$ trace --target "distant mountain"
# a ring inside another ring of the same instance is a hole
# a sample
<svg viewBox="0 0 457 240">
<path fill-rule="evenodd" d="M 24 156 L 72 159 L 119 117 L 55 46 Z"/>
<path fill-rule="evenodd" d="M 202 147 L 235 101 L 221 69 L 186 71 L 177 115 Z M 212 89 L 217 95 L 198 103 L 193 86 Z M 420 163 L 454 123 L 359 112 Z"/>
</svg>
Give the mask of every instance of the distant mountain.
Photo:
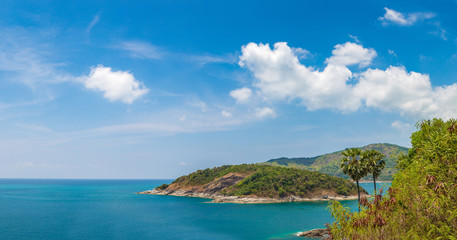
<svg viewBox="0 0 457 240">
<path fill-rule="evenodd" d="M 343 173 L 340 167 L 342 156 L 341 154 L 344 150 L 339 151 L 314 157 L 288 158 L 284 158 L 272 159 L 262 164 L 276 166 L 280 165 L 282 166 L 293 167 L 306 170 L 317 171 L 326 174 L 343 178 L 348 179 L 349 177 Z M 378 180 L 390 181 L 392 179 L 392 175 L 396 172 L 396 159 L 402 154 L 407 154 L 409 148 L 402 147 L 397 145 L 385 143 L 375 143 L 377 144 L 372 144 L 359 148 L 363 150 L 369 150 L 373 149 L 379 151 L 385 155 L 386 166 Z M 364 180 L 371 180 L 371 176 L 367 176 Z"/>
</svg>

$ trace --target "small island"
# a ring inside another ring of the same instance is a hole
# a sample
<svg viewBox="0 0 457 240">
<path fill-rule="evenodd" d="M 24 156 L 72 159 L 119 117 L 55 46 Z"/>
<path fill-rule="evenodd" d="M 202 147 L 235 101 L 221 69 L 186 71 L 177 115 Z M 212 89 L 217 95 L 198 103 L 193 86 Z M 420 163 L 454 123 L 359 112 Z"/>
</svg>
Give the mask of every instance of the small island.
<svg viewBox="0 0 457 240">
<path fill-rule="evenodd" d="M 357 199 L 357 187 L 353 182 L 337 177 L 331 176 L 317 172 L 292 168 L 254 164 L 242 164 L 240 165 L 226 165 L 209 169 L 199 170 L 188 175 L 184 176 L 178 178 L 170 184 L 164 184 L 152 190 L 141 192 L 138 194 L 167 195 L 208 198 L 214 200 L 211 202 L 220 203 L 268 203 L 291 202 L 337 200 L 348 200 Z M 368 194 L 365 190 L 361 188 L 361 195 Z"/>
</svg>

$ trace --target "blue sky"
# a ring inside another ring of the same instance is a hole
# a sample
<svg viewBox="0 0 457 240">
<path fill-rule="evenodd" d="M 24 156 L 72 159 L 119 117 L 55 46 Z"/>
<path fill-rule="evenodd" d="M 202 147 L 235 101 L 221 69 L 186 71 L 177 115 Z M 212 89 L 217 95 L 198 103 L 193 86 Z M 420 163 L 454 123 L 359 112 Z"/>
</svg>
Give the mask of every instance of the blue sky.
<svg viewBox="0 0 457 240">
<path fill-rule="evenodd" d="M 380 142 L 409 146 L 409 137 L 417 121 L 433 117 L 452 118 L 457 115 L 457 17 L 457 1 L 169 1 L 73 1 L 2 1 L 0 13 L 0 177 L 49 178 L 174 178 L 198 169 L 222 165 L 259 162 L 278 157 L 313 156 L 346 148 Z"/>
</svg>

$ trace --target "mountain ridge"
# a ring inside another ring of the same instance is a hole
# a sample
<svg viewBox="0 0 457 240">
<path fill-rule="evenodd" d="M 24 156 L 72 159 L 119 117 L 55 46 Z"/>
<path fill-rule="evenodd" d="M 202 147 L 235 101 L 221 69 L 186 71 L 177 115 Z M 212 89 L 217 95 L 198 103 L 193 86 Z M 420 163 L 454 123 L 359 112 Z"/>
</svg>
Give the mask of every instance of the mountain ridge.
<svg viewBox="0 0 457 240">
<path fill-rule="evenodd" d="M 343 173 L 340 167 L 342 155 L 340 154 L 345 150 L 341 150 L 330 153 L 320 155 L 313 157 L 302 157 L 290 158 L 284 157 L 273 159 L 260 163 L 261 164 L 276 166 L 281 166 L 290 167 L 319 172 L 333 176 L 341 177 L 345 179 L 349 179 L 349 177 Z M 375 143 L 360 147 L 356 147 L 363 150 L 369 150 L 373 149 L 379 151 L 385 155 L 386 166 L 385 168 L 377 180 L 384 181 L 391 181 L 393 175 L 396 171 L 396 159 L 402 154 L 406 155 L 408 152 L 408 148 L 393 144 L 387 143 Z M 367 176 L 361 180 L 370 180 L 370 176 Z"/>
</svg>

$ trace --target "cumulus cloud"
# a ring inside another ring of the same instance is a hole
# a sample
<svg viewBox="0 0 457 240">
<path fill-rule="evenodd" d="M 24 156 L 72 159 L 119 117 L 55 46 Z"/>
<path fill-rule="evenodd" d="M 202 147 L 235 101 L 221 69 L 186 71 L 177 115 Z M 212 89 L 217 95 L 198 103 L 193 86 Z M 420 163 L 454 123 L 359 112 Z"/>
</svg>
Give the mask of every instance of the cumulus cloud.
<svg viewBox="0 0 457 240">
<path fill-rule="evenodd" d="M 268 107 L 263 107 L 265 108 L 256 108 L 255 112 L 255 116 L 258 118 L 262 119 L 269 118 L 274 118 L 276 117 L 276 113 L 272 109 Z"/>
<path fill-rule="evenodd" d="M 105 67 L 101 65 L 91 69 L 89 75 L 78 78 L 84 85 L 88 89 L 92 89 L 98 91 L 104 92 L 104 97 L 110 101 L 121 101 L 125 103 L 130 104 L 147 93 L 148 93 L 149 89 L 145 88 L 143 84 L 135 79 L 135 77 L 131 73 L 124 71 L 114 71 L 109 67 Z"/>
<path fill-rule="evenodd" d="M 247 103 L 251 96 L 252 96 L 252 90 L 246 87 L 242 87 L 244 88 L 237 89 L 230 92 L 230 96 L 234 98 L 238 103 Z"/>
<path fill-rule="evenodd" d="M 402 13 L 389 8 L 385 7 L 385 12 L 384 16 L 378 18 L 378 19 L 383 25 L 394 24 L 402 26 L 410 26 L 414 24 L 419 21 L 430 19 L 435 17 L 435 13 L 425 12 L 420 12 L 404 14 Z"/>
<path fill-rule="evenodd" d="M 325 69 L 319 70 L 301 64 L 291 48 L 285 42 L 278 42 L 272 50 L 268 44 L 260 44 L 250 43 L 242 47 L 239 65 L 251 71 L 254 77 L 253 86 L 257 88 L 260 96 L 269 101 L 284 101 L 299 100 L 308 110 L 331 109 L 343 112 L 351 112 L 364 108 L 371 108 L 389 112 L 395 112 L 417 118 L 427 118 L 436 117 L 449 118 L 457 116 L 457 84 L 446 86 L 433 87 L 428 75 L 415 72 L 408 72 L 403 66 L 391 66 L 384 70 L 378 69 L 368 69 L 353 73 L 347 66 L 353 64 L 365 65 L 370 63 L 376 55 L 375 51 L 354 43 L 348 43 L 336 45 L 331 57 L 327 58 Z M 352 49 L 357 53 L 350 53 L 347 49 Z"/>
<path fill-rule="evenodd" d="M 333 65 L 338 65 L 347 66 L 357 64 L 361 67 L 367 66 L 371 64 L 372 59 L 377 56 L 376 51 L 372 49 L 368 49 L 358 44 L 350 42 L 345 43 L 336 45 L 332 52 L 332 56 L 326 60 L 326 63 Z"/>
<path fill-rule="evenodd" d="M 248 68 L 253 74 L 256 80 L 253 85 L 259 89 L 261 93 L 266 99 L 275 100 L 290 100 L 299 99 L 309 110 L 313 110 L 323 108 L 333 108 L 347 110 L 354 110 L 358 108 L 360 103 L 351 95 L 349 87 L 346 83 L 352 76 L 351 72 L 347 67 L 340 65 L 328 64 L 323 71 L 319 71 L 301 64 L 289 46 L 284 42 L 275 43 L 272 50 L 268 44 L 260 44 L 250 43 L 242 47 L 242 53 L 239 64 L 240 66 Z"/>
<path fill-rule="evenodd" d="M 369 69 L 361 74 L 359 82 L 355 87 L 355 91 L 358 96 L 365 101 L 366 106 L 380 109 L 384 111 L 397 111 L 401 113 L 408 113 L 414 116 L 420 116 L 422 115 L 429 116 L 440 110 L 436 104 L 436 99 L 433 99 L 433 91 L 430 80 L 428 75 L 412 72 L 408 73 L 404 67 L 391 67 L 385 70 L 375 69 Z"/>
</svg>

